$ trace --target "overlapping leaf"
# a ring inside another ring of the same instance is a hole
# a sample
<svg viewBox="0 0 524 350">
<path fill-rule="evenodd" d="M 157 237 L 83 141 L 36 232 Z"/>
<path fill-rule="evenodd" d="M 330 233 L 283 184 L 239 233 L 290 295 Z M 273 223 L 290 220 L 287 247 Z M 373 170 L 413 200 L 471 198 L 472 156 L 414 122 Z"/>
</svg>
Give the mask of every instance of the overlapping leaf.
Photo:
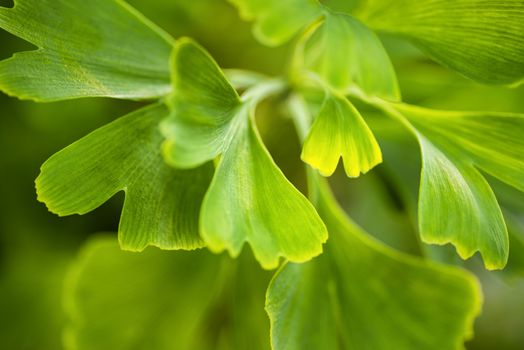
<svg viewBox="0 0 524 350">
<path fill-rule="evenodd" d="M 522 191 L 524 187 L 524 162 L 522 158 L 524 126 L 524 116 L 515 114 L 471 112 L 449 112 L 429 110 L 406 105 L 397 104 L 393 106 L 414 128 L 422 150 L 423 164 L 419 204 L 419 221 L 422 238 L 425 242 L 441 244 L 453 242 L 462 258 L 468 258 L 479 250 L 488 269 L 503 268 L 508 258 L 508 236 L 502 215 L 492 190 L 477 168 L 481 169 Z"/>
<path fill-rule="evenodd" d="M 168 93 L 171 89 L 169 78 L 169 58 L 174 40 L 121 0 L 94 0 L 90 1 L 74 0 L 16 0 L 13 9 L 0 7 L 0 27 L 37 46 L 39 50 L 17 53 L 11 58 L 0 62 L 0 90 L 23 99 L 30 99 L 40 101 L 48 101 L 91 96 L 103 96 L 135 99 L 159 97 Z"/>
<path fill-rule="evenodd" d="M 198 232 L 198 217 L 201 203 L 212 176 L 213 170 L 211 164 L 206 164 L 199 168 L 191 170 L 175 170 L 165 164 L 160 152 L 160 148 L 163 138 L 158 129 L 158 123 L 169 113 L 168 108 L 161 104 L 156 104 L 142 109 L 119 119 L 99 129 L 57 153 L 45 162 L 36 181 L 38 199 L 46 204 L 50 211 L 60 215 L 83 214 L 93 210 L 105 202 L 119 191 L 125 191 L 126 195 L 119 228 L 119 238 L 122 248 L 129 250 L 142 250 L 148 245 L 154 245 L 166 249 L 194 249 L 203 245 Z"/>
<path fill-rule="evenodd" d="M 313 207 L 303 195 L 286 179 L 265 148 L 255 128 L 253 117 L 254 101 L 248 97 L 242 102 L 212 58 L 201 48 L 189 40 L 182 40 L 178 43 L 173 62 L 174 95 L 170 102 L 172 109 L 171 116 L 162 123 L 162 129 L 167 139 L 164 150 L 167 162 L 177 167 L 192 167 L 221 155 L 215 175 L 203 202 L 200 220 L 201 235 L 211 250 L 218 252 L 226 249 L 234 256 L 238 255 L 244 243 L 249 242 L 256 257 L 264 268 L 275 268 L 281 256 L 296 262 L 306 261 L 322 252 L 322 244 L 327 238 L 326 229 Z"/>
<path fill-rule="evenodd" d="M 228 0 L 238 8 L 242 17 L 247 20 L 254 20 L 255 24 L 253 29 L 255 37 L 261 42 L 270 46 L 274 46 L 282 44 L 288 40 L 303 28 L 312 22 L 321 15 L 322 11 L 320 6 L 317 0 Z"/>
<path fill-rule="evenodd" d="M 335 171 L 339 158 L 342 157 L 346 174 L 350 177 L 358 177 L 361 173 L 365 173 L 382 161 L 381 151 L 371 131 L 356 109 L 346 98 L 328 94 L 304 144 L 302 154 L 302 159 L 313 167 L 319 170 L 322 175 L 329 176 Z"/>
<path fill-rule="evenodd" d="M 520 0 L 498 1 L 484 0 L 364 0 L 361 5 L 358 15 L 364 22 L 374 29 L 401 35 L 409 39 L 429 56 L 438 62 L 455 70 L 472 79 L 485 83 L 508 84 L 520 81 L 524 78 L 524 3 Z"/>
<path fill-rule="evenodd" d="M 316 205 L 330 232 L 330 237 L 323 255 L 305 264 L 287 264 L 275 276 L 268 290 L 266 305 L 271 321 L 271 331 L 273 350 L 316 349 L 415 349 L 458 349 L 471 336 L 473 320 L 480 310 L 480 290 L 473 277 L 464 271 L 427 262 L 396 252 L 370 239 L 353 224 L 336 204 L 323 182 Z"/>
<path fill-rule="evenodd" d="M 157 349 L 201 350 L 230 349 L 269 349 L 269 324 L 263 308 L 265 288 L 270 277 L 261 270 L 251 257 L 244 255 L 237 261 L 232 261 L 223 256 L 219 257 L 203 251 L 172 253 L 149 249 L 139 255 L 121 251 L 115 241 L 104 237 L 98 237 L 89 241 L 72 267 L 65 289 L 65 304 L 69 322 L 65 335 L 65 349 L 87 350 L 110 349 Z"/>
<path fill-rule="evenodd" d="M 376 96 L 390 100 L 400 100 L 400 95 L 396 75 L 388 55 L 377 36 L 358 20 L 348 15 L 337 13 L 325 12 L 325 19 L 323 23 L 312 35 L 304 46 L 301 59 L 306 68 L 315 72 L 334 89 L 345 91 L 356 86 L 369 96 Z"/>
</svg>

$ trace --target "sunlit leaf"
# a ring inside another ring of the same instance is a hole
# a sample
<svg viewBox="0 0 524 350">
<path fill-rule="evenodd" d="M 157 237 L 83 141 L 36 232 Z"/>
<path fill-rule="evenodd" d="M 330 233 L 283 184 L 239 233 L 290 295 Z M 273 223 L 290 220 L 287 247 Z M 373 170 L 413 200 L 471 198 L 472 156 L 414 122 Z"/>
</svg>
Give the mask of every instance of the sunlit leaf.
<svg viewBox="0 0 524 350">
<path fill-rule="evenodd" d="M 265 268 L 277 268 L 279 256 L 298 262 L 306 261 L 322 252 L 322 244 L 328 237 L 324 226 L 312 206 L 287 180 L 271 159 L 269 154 L 263 147 L 260 139 L 250 121 L 229 147 L 228 151 L 224 154 L 203 204 L 201 223 L 201 235 L 212 250 L 219 251 L 227 248 L 233 256 L 238 255 L 245 241 L 249 242 L 257 258 Z"/>
<path fill-rule="evenodd" d="M 321 15 L 321 8 L 317 0 L 228 0 L 238 8 L 242 17 L 247 20 L 255 21 L 253 30 L 254 34 L 259 41 L 267 45 L 272 46 L 280 45 L 287 41 L 303 28 L 312 22 Z"/>
<path fill-rule="evenodd" d="M 330 237 L 323 255 L 305 264 L 287 264 L 275 276 L 268 290 L 266 305 L 271 321 L 271 331 L 273 350 L 340 349 L 371 350 L 384 349 L 461 349 L 464 340 L 471 337 L 473 320 L 480 310 L 481 296 L 479 287 L 474 278 L 465 271 L 421 260 L 392 250 L 372 240 L 349 220 L 335 202 L 323 183 L 316 202 L 318 209 L 330 232 Z"/>
<path fill-rule="evenodd" d="M 163 149 L 167 162 L 177 167 L 192 167 L 221 155 L 215 175 L 203 202 L 200 220 L 201 236 L 212 251 L 219 252 L 227 249 L 233 257 L 239 254 L 245 241 L 249 242 L 256 257 L 264 268 L 276 268 L 280 257 L 297 262 L 303 262 L 321 253 L 323 243 L 327 238 L 326 229 L 312 205 L 285 177 L 266 150 L 255 128 L 253 117 L 254 101 L 247 95 L 241 100 L 210 56 L 196 44 L 187 39 L 179 41 L 173 60 L 173 68 L 175 91 L 170 102 L 172 113 L 162 124 L 162 129 L 167 139 Z"/>
<path fill-rule="evenodd" d="M 366 0 L 362 2 L 358 16 L 373 29 L 400 35 L 409 39 L 429 56 L 438 62 L 470 78 L 484 83 L 509 84 L 522 80 L 524 76 L 524 2 L 520 0 L 499 1 L 483 0 Z"/>
<path fill-rule="evenodd" d="M 158 129 L 158 123 L 169 113 L 165 105 L 157 104 L 142 109 L 117 120 L 97 130 L 59 152 L 45 162 L 36 181 L 38 199 L 46 204 L 50 211 L 60 215 L 83 214 L 93 210 L 105 202 L 119 191 L 125 191 L 126 195 L 119 227 L 119 238 L 122 248 L 129 250 L 142 250 L 148 245 L 154 245 L 166 249 L 194 249 L 203 245 L 198 233 L 198 218 L 201 202 L 212 176 L 213 170 L 210 163 L 194 170 L 175 170 L 165 164 L 160 153 L 160 148 L 163 138 Z"/>
<path fill-rule="evenodd" d="M 340 157 L 342 157 L 346 174 L 350 177 L 358 177 L 361 173 L 365 173 L 382 161 L 380 148 L 371 131 L 356 108 L 346 98 L 328 94 L 320 111 L 303 146 L 302 159 L 313 167 L 319 170 L 322 175 L 329 176 L 335 171 Z"/>
<path fill-rule="evenodd" d="M 476 251 L 480 252 L 488 269 L 503 268 L 507 261 L 509 247 L 506 226 L 494 194 L 486 181 L 474 167 L 460 160 L 455 159 L 443 153 L 422 136 L 419 137 L 422 152 L 423 164 L 419 197 L 419 224 L 421 236 L 425 242 L 439 244 L 453 243 L 457 249 L 458 254 L 465 259 L 471 257 Z"/>
<path fill-rule="evenodd" d="M 322 78 L 334 88 L 343 91 L 355 86 L 359 88 L 366 94 L 373 96 L 377 96 L 390 100 L 400 100 L 400 93 L 394 69 L 386 51 L 377 36 L 358 20 L 348 15 L 343 14 L 326 12 L 324 22 L 313 34 L 304 47 L 302 55 L 303 64 L 308 68 L 319 74 Z"/>
<path fill-rule="evenodd" d="M 159 97 L 168 93 L 171 89 L 169 78 L 169 58 L 174 40 L 121 0 L 93 0 L 89 1 L 75 0 L 16 0 L 14 9 L 0 7 L 0 27 L 37 46 L 39 50 L 17 53 L 11 58 L 0 62 L 0 90 L 23 99 L 30 99 L 40 101 L 48 101 L 91 96 L 103 96 L 134 99 Z"/>
<path fill-rule="evenodd" d="M 400 104 L 396 104 L 392 107 L 403 116 L 414 128 L 422 150 L 423 164 L 419 204 L 419 221 L 421 234 L 424 241 L 438 244 L 453 243 L 462 257 L 467 258 L 479 250 L 488 269 L 503 268 L 508 258 L 508 237 L 506 227 L 498 203 L 490 187 L 477 168 L 485 171 L 520 190 L 524 190 L 524 162 L 522 158 L 524 126 L 524 115 L 481 112 L 457 112 L 437 111 Z"/>
<path fill-rule="evenodd" d="M 166 252 L 151 248 L 140 254 L 121 251 L 115 241 L 104 237 L 98 237 L 89 241 L 72 266 L 65 288 L 65 306 L 69 321 L 65 334 L 66 349 L 86 350 L 113 349 L 131 349 L 156 350 L 171 349 L 184 350 L 269 349 L 269 324 L 263 308 L 265 287 L 270 277 L 261 270 L 251 257 L 243 255 L 237 262 L 222 256 L 214 256 L 206 251 L 184 252 Z"/>
</svg>

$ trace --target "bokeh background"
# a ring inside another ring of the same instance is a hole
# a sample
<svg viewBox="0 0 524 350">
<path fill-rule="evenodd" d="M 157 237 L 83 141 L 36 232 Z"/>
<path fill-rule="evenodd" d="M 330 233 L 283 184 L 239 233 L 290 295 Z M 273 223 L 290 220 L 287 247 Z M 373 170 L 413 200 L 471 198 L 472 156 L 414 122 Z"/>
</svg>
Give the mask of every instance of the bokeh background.
<svg viewBox="0 0 524 350">
<path fill-rule="evenodd" d="M 106 99 L 86 99 L 56 103 L 40 104 L 10 98 L 0 93 L 0 349 L 54 350 L 62 348 L 63 328 L 66 322 L 62 300 L 64 277 L 82 245 L 92 235 L 98 232 L 116 232 L 123 196 L 119 194 L 89 215 L 59 218 L 47 212 L 45 206 L 36 200 L 34 182 L 41 164 L 52 154 L 93 130 L 139 107 L 141 103 Z M 476 323 L 474 340 L 467 344 L 468 349 L 524 349 L 524 196 L 490 178 L 505 211 L 512 232 L 511 261 L 505 272 L 486 273 L 477 257 L 466 263 L 460 261 L 449 247 L 437 248 L 420 245 L 416 237 L 416 195 L 420 164 L 417 144 L 396 125 L 392 125 L 370 108 L 361 105 L 384 150 L 385 162 L 369 174 L 356 180 L 349 180 L 338 172 L 331 181 L 339 199 L 353 218 L 377 238 L 396 248 L 417 255 L 426 255 L 446 263 L 462 265 L 471 270 L 480 278 L 485 297 L 484 311 Z M 270 75 L 285 74 L 292 44 L 277 48 L 265 48 L 252 38 L 249 24 L 240 20 L 233 6 L 224 0 L 129 0 L 128 2 L 175 37 L 191 36 L 209 50 L 222 67 L 251 69 Z M 465 110 L 492 110 L 524 113 L 524 88 L 481 87 L 429 61 L 410 45 L 390 37 L 382 37 L 395 65 L 405 101 L 435 108 Z M 292 181 L 302 188 L 304 179 L 302 165 L 299 160 L 300 149 L 290 121 L 275 100 L 260 108 L 257 118 L 264 140 L 277 162 Z M 8 58 L 12 53 L 34 47 L 7 33 L 0 30 L 0 59 Z M 339 0 L 337 6 L 351 6 L 350 2 Z M 8 5 L 11 1 L 1 0 L 0 6 Z"/>
</svg>

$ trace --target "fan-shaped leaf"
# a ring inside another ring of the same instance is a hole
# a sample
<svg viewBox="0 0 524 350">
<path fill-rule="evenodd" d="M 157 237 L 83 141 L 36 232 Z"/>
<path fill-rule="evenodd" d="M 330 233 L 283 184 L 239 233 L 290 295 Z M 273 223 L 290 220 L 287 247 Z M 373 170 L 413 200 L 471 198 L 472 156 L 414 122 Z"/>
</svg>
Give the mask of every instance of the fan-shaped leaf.
<svg viewBox="0 0 524 350">
<path fill-rule="evenodd" d="M 395 72 L 389 57 L 382 44 L 376 35 L 358 20 L 350 16 L 344 14 L 325 12 L 325 21 L 312 35 L 304 47 L 301 59 L 307 68 L 314 71 L 335 89 L 345 91 L 355 86 L 362 90 L 365 94 L 391 100 L 400 100 L 400 93 Z"/>
<path fill-rule="evenodd" d="M 323 183 L 316 204 L 331 234 L 323 255 L 305 264 L 286 264 L 275 276 L 268 290 L 266 305 L 271 321 L 271 331 L 273 350 L 339 349 L 377 350 L 384 349 L 458 349 L 471 336 L 473 320 L 480 310 L 480 289 L 473 277 L 465 271 L 428 262 L 394 251 L 370 239 L 348 220 Z"/>
<path fill-rule="evenodd" d="M 92 96 L 102 96 L 134 99 L 158 97 L 169 93 L 171 87 L 169 79 L 169 58 L 174 40 L 121 0 L 93 0 L 89 1 L 75 0 L 16 0 L 14 8 L 0 8 L 0 27 L 37 46 L 39 50 L 17 53 L 11 58 L 0 62 L 0 90 L 23 99 L 30 99 L 38 101 L 49 101 Z"/>
<path fill-rule="evenodd" d="M 362 2 L 358 16 L 373 29 L 402 35 L 409 39 L 429 56 L 438 62 L 472 79 L 485 83 L 508 84 L 520 81 L 524 78 L 524 2 L 520 0 L 499 1 L 483 0 L 366 0 Z"/>
<path fill-rule="evenodd" d="M 274 46 L 282 44 L 287 41 L 299 31 L 321 15 L 321 8 L 317 0 L 228 0 L 238 8 L 242 17 L 247 20 L 254 20 L 255 22 L 253 30 L 254 34 L 259 41 L 269 46 Z"/>
<path fill-rule="evenodd" d="M 212 164 L 207 164 L 194 170 L 175 170 L 165 164 L 160 153 L 160 146 L 163 140 L 157 125 L 168 113 L 168 109 L 164 105 L 156 104 L 125 116 L 95 131 L 52 156 L 42 167 L 41 172 L 36 181 L 38 199 L 46 204 L 49 210 L 60 215 L 83 214 L 93 210 L 105 202 L 119 191 L 125 191 L 126 195 L 119 228 L 119 238 L 122 248 L 129 250 L 142 250 L 148 245 L 154 245 L 166 249 L 192 249 L 203 246 L 198 231 L 198 217 L 202 199 L 209 184 L 213 173 Z M 129 142 L 131 136 L 134 142 Z"/>
<path fill-rule="evenodd" d="M 457 112 L 437 111 L 400 104 L 392 104 L 393 108 L 405 118 L 414 129 L 420 143 L 423 157 L 423 166 L 419 205 L 419 221 L 422 238 L 427 242 L 441 244 L 452 242 L 462 257 L 467 258 L 478 250 L 482 254 L 487 269 L 503 268 L 508 258 L 508 238 L 505 224 L 494 194 L 489 185 L 475 167 L 482 169 L 503 181 L 519 189 L 524 191 L 524 162 L 522 158 L 524 126 L 524 115 L 482 112 Z"/>
<path fill-rule="evenodd" d="M 361 173 L 365 173 L 382 161 L 381 151 L 377 142 L 371 131 L 356 108 L 345 98 L 328 94 L 304 144 L 302 154 L 302 159 L 313 167 L 318 169 L 322 175 L 329 176 L 335 171 L 339 158 L 342 157 L 347 177 L 358 177 Z"/>
<path fill-rule="evenodd" d="M 265 148 L 255 128 L 252 111 L 256 102 L 247 94 L 241 100 L 210 56 L 201 48 L 189 40 L 180 40 L 173 59 L 175 90 L 173 97 L 170 101 L 172 113 L 162 124 L 162 129 L 167 138 L 164 148 L 166 159 L 172 166 L 191 167 L 221 155 L 217 170 L 203 203 L 200 220 L 201 235 L 211 250 L 218 252 L 227 249 L 233 256 L 237 256 L 246 241 L 250 243 L 256 257 L 264 268 L 276 268 L 281 257 L 297 262 L 303 262 L 321 253 L 323 243 L 327 238 L 326 229 L 312 205 L 284 176 Z"/>
</svg>

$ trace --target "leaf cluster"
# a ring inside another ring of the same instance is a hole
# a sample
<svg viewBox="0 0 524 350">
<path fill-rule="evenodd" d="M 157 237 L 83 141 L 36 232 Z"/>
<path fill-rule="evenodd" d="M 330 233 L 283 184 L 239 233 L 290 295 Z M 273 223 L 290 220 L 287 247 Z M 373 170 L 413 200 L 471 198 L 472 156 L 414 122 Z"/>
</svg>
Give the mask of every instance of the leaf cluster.
<svg viewBox="0 0 524 350">
<path fill-rule="evenodd" d="M 171 348 L 175 338 L 179 349 L 244 348 L 249 344 L 247 329 L 264 329 L 263 286 L 250 286 L 251 275 L 267 275 L 241 250 L 247 242 L 263 269 L 278 269 L 269 284 L 265 302 L 271 325 L 270 336 L 272 349 L 456 349 L 472 336 L 472 321 L 480 311 L 482 297 L 476 280 L 466 270 L 403 254 L 373 240 L 342 211 L 324 178 L 333 175 L 341 157 L 346 176 L 355 179 L 383 162 L 382 148 L 361 104 L 365 104 L 409 132 L 419 144 L 422 162 L 418 203 L 419 234 L 424 243 L 452 244 L 464 260 L 479 251 L 487 269 L 500 269 L 507 265 L 510 241 L 503 212 L 484 173 L 524 192 L 524 114 L 432 110 L 404 103 L 393 64 L 377 33 L 382 31 L 409 40 L 433 60 L 480 83 L 518 85 L 524 78 L 524 3 L 519 0 L 500 1 L 474 0 L 361 0 L 349 11 L 338 12 L 315 0 L 231 0 L 245 20 L 254 21 L 253 33 L 264 45 L 277 46 L 294 39 L 294 51 L 286 77 L 268 77 L 248 72 L 224 72 L 205 49 L 190 38 L 174 39 L 121 0 L 40 0 L 16 0 L 13 9 L 0 8 L 0 27 L 37 46 L 36 50 L 18 53 L 0 63 L 0 89 L 10 95 L 39 102 L 88 97 L 104 97 L 151 101 L 148 105 L 89 134 L 46 160 L 36 181 L 38 199 L 57 215 L 85 214 L 97 208 L 121 190 L 126 194 L 118 231 L 120 249 L 138 252 L 151 245 L 166 250 L 193 250 L 206 247 L 216 254 L 226 250 L 236 261 L 202 251 L 172 253 L 149 249 L 138 255 L 123 252 L 111 241 L 100 237 L 87 245 L 70 273 L 67 308 L 72 322 L 65 335 L 69 348 L 140 348 L 145 331 L 154 333 L 155 349 Z M 301 193 L 279 168 L 261 138 L 255 118 L 260 103 L 276 96 L 286 108 L 303 143 L 301 158 L 307 165 L 308 195 Z M 205 333 L 217 314 L 228 315 L 213 345 L 196 336 Z M 113 304 L 114 312 L 101 324 L 96 317 Z M 99 285 L 109 286 L 99 295 Z"/>
</svg>

